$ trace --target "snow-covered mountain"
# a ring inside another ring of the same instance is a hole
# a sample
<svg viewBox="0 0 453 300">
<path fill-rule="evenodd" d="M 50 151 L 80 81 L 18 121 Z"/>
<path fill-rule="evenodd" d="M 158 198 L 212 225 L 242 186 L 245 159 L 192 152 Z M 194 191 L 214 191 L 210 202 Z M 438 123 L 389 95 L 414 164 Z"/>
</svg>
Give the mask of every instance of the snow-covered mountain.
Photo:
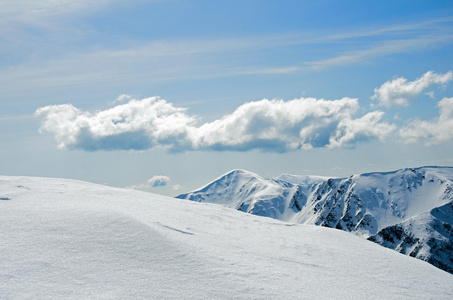
<svg viewBox="0 0 453 300">
<path fill-rule="evenodd" d="M 243 213 L 217 205 L 203 204 L 136 191 L 108 187 L 72 180 L 0 176 L 0 298 L 5 299 L 278 299 L 450 299 L 453 292 L 453 276 L 419 260 L 412 259 L 345 232 L 321 227 L 288 223 Z"/>
<path fill-rule="evenodd" d="M 453 242 L 453 232 L 452 228 L 453 220 L 453 200 L 448 203 L 427 212 L 419 214 L 402 222 L 385 228 L 379 231 L 379 233 L 368 238 L 368 239 L 388 248 L 393 249 L 401 253 L 424 260 L 436 266 L 453 274 Z"/>
<path fill-rule="evenodd" d="M 357 175 L 346 178 L 332 178 L 313 176 L 282 175 L 272 179 L 266 179 L 245 170 L 235 170 L 217 179 L 200 189 L 186 194 L 179 195 L 178 198 L 201 202 L 215 203 L 253 214 L 295 223 L 319 225 L 348 231 L 372 240 L 384 246 L 429 262 L 453 274 L 453 215 L 451 206 L 453 205 L 453 167 L 423 167 L 414 169 L 404 169 L 392 172 L 380 172 Z"/>
</svg>

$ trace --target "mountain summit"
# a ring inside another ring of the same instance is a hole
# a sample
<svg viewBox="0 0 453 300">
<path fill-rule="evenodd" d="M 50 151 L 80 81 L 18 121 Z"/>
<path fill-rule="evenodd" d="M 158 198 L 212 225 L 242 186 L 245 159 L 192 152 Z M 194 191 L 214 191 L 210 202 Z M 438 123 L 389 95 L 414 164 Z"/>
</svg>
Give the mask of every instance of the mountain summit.
<svg viewBox="0 0 453 300">
<path fill-rule="evenodd" d="M 378 172 L 356 175 L 345 178 L 333 178 L 314 176 L 282 175 L 272 179 L 265 179 L 253 173 L 241 170 L 234 170 L 222 176 L 200 189 L 177 197 L 194 201 L 215 203 L 253 214 L 295 223 L 311 224 L 334 228 L 354 233 L 396 251 L 428 262 L 453 274 L 453 167 L 423 167 L 403 169 L 391 172 Z"/>
</svg>

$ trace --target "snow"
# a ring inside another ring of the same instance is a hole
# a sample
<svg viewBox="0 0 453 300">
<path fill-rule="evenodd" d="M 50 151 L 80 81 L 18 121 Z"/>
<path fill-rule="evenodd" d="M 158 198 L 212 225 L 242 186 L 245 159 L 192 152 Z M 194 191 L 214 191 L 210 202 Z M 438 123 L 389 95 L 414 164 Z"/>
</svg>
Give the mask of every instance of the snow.
<svg viewBox="0 0 453 300">
<path fill-rule="evenodd" d="M 451 299 L 453 292 L 453 276 L 422 261 L 404 256 L 346 232 L 322 227 L 289 223 L 242 213 L 215 204 L 193 202 L 136 191 L 113 188 L 77 181 L 60 179 L 0 176 L 0 228 L 1 235 L 0 254 L 0 298 L 9 299 L 210 299 L 306 299 L 320 298 L 341 299 Z"/>
<path fill-rule="evenodd" d="M 327 180 L 331 178 L 331 177 L 322 176 L 306 175 L 296 175 L 286 174 L 282 174 L 274 178 L 276 180 L 288 182 L 293 184 L 304 185 L 309 185 L 316 184 L 327 181 Z"/>
<path fill-rule="evenodd" d="M 379 219 L 379 229 L 395 224 L 446 203 L 452 200 L 452 199 L 442 197 L 446 187 L 453 178 L 453 168 L 443 168 L 427 167 L 425 168 L 400 170 L 395 172 L 363 174 L 353 178 L 356 183 L 356 189 L 358 194 L 364 199 L 371 199 L 366 195 L 377 194 L 383 195 L 378 202 L 368 206 L 369 212 Z M 391 207 L 391 210 L 386 208 Z"/>
</svg>

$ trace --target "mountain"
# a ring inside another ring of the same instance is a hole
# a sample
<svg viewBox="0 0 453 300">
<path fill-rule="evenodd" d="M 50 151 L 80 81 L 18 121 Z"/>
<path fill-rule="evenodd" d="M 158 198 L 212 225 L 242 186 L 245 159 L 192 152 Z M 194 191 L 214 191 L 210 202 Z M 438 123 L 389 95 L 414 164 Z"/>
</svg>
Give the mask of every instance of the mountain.
<svg viewBox="0 0 453 300">
<path fill-rule="evenodd" d="M 453 237 L 453 232 L 452 228 L 453 220 L 453 201 L 446 204 L 415 216 L 397 224 L 383 228 L 379 233 L 368 238 L 368 239 L 388 248 L 393 249 L 401 253 L 424 260 L 443 270 L 453 273 L 452 260 L 453 262 L 453 249 L 452 245 Z"/>
<path fill-rule="evenodd" d="M 242 170 L 235 170 L 222 176 L 200 189 L 186 194 L 179 195 L 178 198 L 201 202 L 215 203 L 253 214 L 295 223 L 319 225 L 351 232 L 394 250 L 426 261 L 453 274 L 453 236 L 452 231 L 453 167 L 423 167 L 405 169 L 389 172 L 377 172 L 351 176 L 347 178 L 331 178 L 315 176 L 282 175 L 272 179 L 265 179 L 255 174 Z"/>
<path fill-rule="evenodd" d="M 62 179 L 0 176 L 0 254 L 0 298 L 9 299 L 259 299 L 311 299 L 315 298 L 334 299 L 450 299 L 453 292 L 453 276 L 419 260 L 409 258 L 353 235 L 334 229 L 290 223 L 243 213 L 217 205 L 193 202 L 131 190 L 121 189 Z M 258 178 L 254 183 L 259 187 L 260 183 Z"/>
</svg>

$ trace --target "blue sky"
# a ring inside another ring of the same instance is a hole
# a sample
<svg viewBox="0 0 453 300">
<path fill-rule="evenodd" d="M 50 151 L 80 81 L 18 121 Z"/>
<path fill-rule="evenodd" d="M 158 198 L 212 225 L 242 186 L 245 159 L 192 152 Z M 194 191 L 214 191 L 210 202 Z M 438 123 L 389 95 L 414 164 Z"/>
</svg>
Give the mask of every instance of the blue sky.
<svg viewBox="0 0 453 300">
<path fill-rule="evenodd" d="M 453 3 L 449 1 L 147 1 L 57 1 L 5 0 L 0 3 L 0 170 L 0 174 L 74 178 L 121 187 L 131 187 L 171 195 L 189 191 L 232 169 L 241 167 L 269 178 L 283 173 L 336 176 L 427 165 L 453 165 Z"/>
</svg>

